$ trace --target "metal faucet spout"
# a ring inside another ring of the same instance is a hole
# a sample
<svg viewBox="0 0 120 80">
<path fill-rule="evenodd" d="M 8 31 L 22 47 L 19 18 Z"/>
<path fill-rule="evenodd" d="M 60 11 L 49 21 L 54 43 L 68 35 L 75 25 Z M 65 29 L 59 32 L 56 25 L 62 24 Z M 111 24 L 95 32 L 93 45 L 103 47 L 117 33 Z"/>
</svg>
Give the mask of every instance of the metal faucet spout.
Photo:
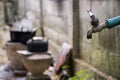
<svg viewBox="0 0 120 80">
<path fill-rule="evenodd" d="M 89 13 L 91 19 L 91 23 L 92 27 L 89 31 L 88 29 L 87 35 L 87 39 L 91 39 L 92 37 L 92 33 L 100 32 L 101 31 L 106 28 L 110 29 L 117 26 L 118 25 L 120 25 L 120 16 L 117 16 L 113 18 L 109 19 L 108 19 L 104 22 L 100 24 L 99 23 L 99 19 L 95 17 L 95 16 L 91 11 L 91 10 L 86 11 Z"/>
<path fill-rule="evenodd" d="M 87 35 L 87 39 L 91 39 L 92 37 L 93 30 L 91 28 L 89 31 L 88 29 Z"/>
<path fill-rule="evenodd" d="M 91 28 L 93 29 L 88 30 L 87 35 L 87 39 L 91 39 L 92 37 L 92 33 L 100 32 L 101 31 L 106 28 L 107 28 L 107 24 L 106 23 L 102 23 L 96 27 Z"/>
</svg>

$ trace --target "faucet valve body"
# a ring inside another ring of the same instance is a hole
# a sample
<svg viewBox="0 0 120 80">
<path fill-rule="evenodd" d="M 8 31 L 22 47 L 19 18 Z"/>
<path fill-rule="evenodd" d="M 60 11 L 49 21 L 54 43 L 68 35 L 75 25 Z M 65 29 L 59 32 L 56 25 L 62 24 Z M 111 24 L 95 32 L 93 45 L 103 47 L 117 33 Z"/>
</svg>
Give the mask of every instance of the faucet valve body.
<svg viewBox="0 0 120 80">
<path fill-rule="evenodd" d="M 92 10 L 87 10 L 88 14 L 89 13 L 91 20 L 91 24 L 93 27 L 97 27 L 99 25 L 99 21 L 98 18 L 96 18 L 94 14 L 90 11 Z"/>
<path fill-rule="evenodd" d="M 120 24 L 120 16 L 115 17 L 110 19 L 108 19 L 104 22 L 100 24 L 99 25 L 99 21 L 97 17 L 96 19 L 95 16 L 91 11 L 92 10 L 86 12 L 90 13 L 88 14 L 90 15 L 92 28 L 87 32 L 87 39 L 91 39 L 92 37 L 92 33 L 100 32 L 101 31 L 106 28 L 110 29 L 114 27 L 115 27 Z"/>
</svg>

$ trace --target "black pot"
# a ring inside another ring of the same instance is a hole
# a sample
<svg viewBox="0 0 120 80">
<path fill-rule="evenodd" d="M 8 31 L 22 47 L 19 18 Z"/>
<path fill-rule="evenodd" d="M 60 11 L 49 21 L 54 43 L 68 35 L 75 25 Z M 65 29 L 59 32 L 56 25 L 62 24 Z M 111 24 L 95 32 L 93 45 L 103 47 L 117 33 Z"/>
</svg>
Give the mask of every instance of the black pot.
<svg viewBox="0 0 120 80">
<path fill-rule="evenodd" d="M 48 40 L 42 39 L 43 40 L 37 39 L 38 40 L 30 39 L 27 43 L 27 48 L 29 52 L 47 52 L 48 50 Z"/>
<path fill-rule="evenodd" d="M 25 33 L 22 28 L 21 31 L 10 31 L 10 34 L 11 42 L 19 42 L 25 44 L 26 44 L 27 41 L 34 36 L 35 36 L 36 32 L 36 30 L 29 31 L 25 31 Z"/>
</svg>

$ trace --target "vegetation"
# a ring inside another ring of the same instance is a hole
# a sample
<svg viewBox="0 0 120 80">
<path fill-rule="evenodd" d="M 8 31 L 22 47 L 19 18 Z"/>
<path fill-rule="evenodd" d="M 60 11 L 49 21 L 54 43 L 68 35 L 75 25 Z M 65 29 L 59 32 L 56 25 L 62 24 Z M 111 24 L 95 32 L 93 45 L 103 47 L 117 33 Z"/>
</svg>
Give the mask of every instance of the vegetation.
<svg viewBox="0 0 120 80">
<path fill-rule="evenodd" d="M 82 71 L 76 72 L 75 76 L 74 76 L 68 79 L 71 80 L 96 80 L 92 78 L 92 73 L 88 72 L 90 71 L 84 70 L 80 70 Z"/>
</svg>

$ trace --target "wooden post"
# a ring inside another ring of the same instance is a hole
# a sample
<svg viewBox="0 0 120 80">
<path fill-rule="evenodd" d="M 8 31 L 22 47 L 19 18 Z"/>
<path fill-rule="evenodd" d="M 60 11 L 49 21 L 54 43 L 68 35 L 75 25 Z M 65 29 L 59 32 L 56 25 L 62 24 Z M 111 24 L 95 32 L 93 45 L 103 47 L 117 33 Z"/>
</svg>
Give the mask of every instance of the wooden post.
<svg viewBox="0 0 120 80">
<path fill-rule="evenodd" d="M 5 23 L 8 23 L 9 21 L 8 16 L 7 12 L 8 14 L 7 9 L 7 4 L 6 6 L 7 1 L 6 0 L 2 0 L 4 1 L 4 19 Z"/>
<path fill-rule="evenodd" d="M 43 37 L 44 37 L 44 33 L 43 24 L 43 17 L 44 19 L 43 14 L 43 2 L 44 1 L 40 0 L 40 28 L 42 36 Z"/>
<path fill-rule="evenodd" d="M 80 35 L 79 22 L 80 22 L 79 19 L 79 0 L 73 0 L 73 55 L 74 57 L 78 57 L 79 56 L 79 52 L 80 48 L 79 47 L 80 43 L 79 45 L 80 41 L 79 43 L 79 36 L 80 38 L 79 33 Z"/>
</svg>

